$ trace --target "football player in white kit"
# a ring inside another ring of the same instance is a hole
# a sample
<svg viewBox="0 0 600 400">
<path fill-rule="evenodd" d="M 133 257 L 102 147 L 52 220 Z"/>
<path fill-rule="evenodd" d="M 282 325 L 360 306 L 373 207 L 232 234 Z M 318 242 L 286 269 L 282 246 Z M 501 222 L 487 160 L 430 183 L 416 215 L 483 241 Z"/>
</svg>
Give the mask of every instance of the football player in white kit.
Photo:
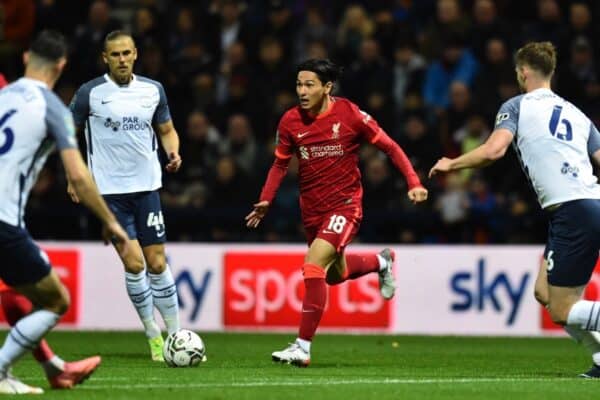
<svg viewBox="0 0 600 400">
<path fill-rule="evenodd" d="M 57 146 L 67 175 L 79 199 L 99 217 L 103 224 L 103 237 L 106 243 L 110 241 L 120 243 L 120 249 L 126 256 L 129 247 L 127 235 L 100 195 L 87 169 L 77 146 L 73 121 L 71 113 L 51 90 L 66 64 L 66 45 L 64 37 L 58 33 L 43 30 L 33 42 L 29 51 L 24 54 L 25 73 L 23 77 L 0 91 L 0 252 L 2 259 L 0 266 L 0 278 L 17 291 L 23 294 L 36 306 L 33 312 L 19 320 L 10 331 L 0 351 L 0 394 L 14 394 L 43 393 L 42 389 L 24 384 L 10 374 L 10 367 L 25 353 L 30 351 L 58 321 L 69 305 L 69 294 L 50 265 L 47 256 L 33 241 L 23 224 L 23 215 L 30 190 L 49 154 Z"/>
<path fill-rule="evenodd" d="M 103 58 L 108 67 L 107 73 L 84 84 L 77 91 L 70 105 L 77 128 L 85 131 L 88 165 L 100 192 L 127 232 L 134 250 L 121 259 L 125 269 L 125 279 L 127 292 L 143 324 L 153 360 L 163 361 L 162 349 L 163 341 L 160 329 L 154 317 L 154 306 L 158 309 L 165 323 L 169 334 L 179 329 L 179 310 L 176 286 L 165 256 L 166 231 L 158 191 L 162 184 L 161 168 L 158 156 L 157 135 L 169 159 L 166 170 L 175 173 L 182 163 L 179 154 L 179 138 L 172 122 L 164 89 L 160 83 L 134 74 L 133 67 L 137 57 L 137 52 L 132 36 L 120 31 L 114 31 L 107 35 L 104 44 Z M 69 189 L 72 200 L 78 202 L 77 196 Z M 120 243 L 114 246 L 119 249 Z"/>
<path fill-rule="evenodd" d="M 437 173 L 488 165 L 504 155 L 508 147 L 512 143 L 524 171 L 549 219 L 549 230 L 545 253 L 545 262 L 540 269 L 535 287 L 535 298 L 548 309 L 553 321 L 563 326 L 576 341 L 581 343 L 592 353 L 593 367 L 579 376 L 587 378 L 600 378 L 600 343 L 598 331 L 600 327 L 600 302 L 582 300 L 582 295 L 596 264 L 600 247 L 600 186 L 597 182 L 590 159 L 600 166 L 600 134 L 592 122 L 576 107 L 553 92 L 549 87 L 556 63 L 556 50 L 550 42 L 533 42 L 522 47 L 516 54 L 516 71 L 518 83 L 524 93 L 509 100 L 501 106 L 496 118 L 495 129 L 485 143 L 477 148 L 454 159 L 442 158 L 430 170 L 429 177 Z"/>
</svg>

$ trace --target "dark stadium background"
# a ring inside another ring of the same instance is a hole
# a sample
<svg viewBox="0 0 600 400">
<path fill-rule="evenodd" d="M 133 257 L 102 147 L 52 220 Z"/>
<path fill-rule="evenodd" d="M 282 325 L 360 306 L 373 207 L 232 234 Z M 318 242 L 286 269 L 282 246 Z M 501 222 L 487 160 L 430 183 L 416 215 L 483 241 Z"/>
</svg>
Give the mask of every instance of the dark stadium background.
<svg viewBox="0 0 600 400">
<path fill-rule="evenodd" d="M 68 68 L 55 89 L 67 104 L 79 85 L 105 72 L 100 55 L 104 35 L 117 28 L 132 32 L 140 54 L 134 72 L 160 81 L 165 87 L 174 121 L 181 139 L 182 169 L 177 175 L 165 174 L 162 198 L 169 241 L 302 242 L 295 166 L 293 162 L 265 224 L 257 231 L 246 230 L 243 220 L 258 195 L 270 164 L 277 121 L 285 110 L 295 104 L 295 63 L 309 57 L 329 57 L 346 68 L 336 93 L 352 100 L 373 116 L 406 151 L 431 195 L 428 204 L 416 207 L 407 202 L 405 181 L 384 156 L 368 145 L 361 152 L 364 189 L 364 220 L 357 240 L 364 242 L 432 243 L 540 243 L 546 238 L 546 222 L 512 152 L 490 168 L 429 180 L 424 176 L 438 157 L 456 155 L 483 142 L 492 129 L 496 111 L 502 102 L 518 93 L 512 62 L 513 51 L 528 41 L 552 41 L 560 54 L 553 88 L 597 121 L 600 116 L 599 47 L 596 41 L 600 2 L 541 0 L 409 0 L 381 1 L 301 0 L 207 1 L 127 0 L 0 0 L 0 70 L 9 82 L 22 75 L 21 54 L 35 33 L 47 27 L 66 33 L 71 45 Z M 99 238 L 99 224 L 88 213 L 68 200 L 64 175 L 55 157 L 43 171 L 29 198 L 27 225 L 35 239 L 84 240 Z"/>
</svg>

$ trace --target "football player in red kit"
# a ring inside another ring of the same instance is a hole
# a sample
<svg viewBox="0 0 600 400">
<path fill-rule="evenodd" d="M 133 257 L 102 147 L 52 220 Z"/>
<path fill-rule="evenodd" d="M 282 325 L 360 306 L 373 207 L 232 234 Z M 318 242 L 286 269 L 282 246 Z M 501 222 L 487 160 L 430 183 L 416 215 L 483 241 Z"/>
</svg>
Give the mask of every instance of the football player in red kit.
<svg viewBox="0 0 600 400">
<path fill-rule="evenodd" d="M 408 196 L 411 201 L 418 203 L 426 200 L 428 192 L 422 185 L 410 162 L 401 148 L 384 132 L 373 118 L 347 99 L 330 96 L 333 86 L 340 73 L 339 68 L 330 60 L 313 60 L 302 62 L 297 68 L 296 89 L 300 104 L 285 113 L 279 123 L 276 142 L 275 160 L 269 172 L 259 200 L 246 218 L 246 225 L 251 228 L 256 228 L 265 216 L 286 173 L 290 158 L 295 154 L 299 161 L 300 205 L 309 248 L 302 267 L 306 292 L 304 297 L 298 339 L 284 350 L 272 353 L 272 360 L 304 367 L 310 363 L 310 350 L 311 342 L 321 319 L 327 296 L 327 284 L 333 285 L 373 272 L 378 272 L 381 295 L 388 300 L 393 297 L 395 289 L 392 267 L 394 253 L 389 248 L 368 256 L 344 255 L 344 249 L 357 233 L 362 217 L 362 188 L 360 171 L 358 167 L 361 142 L 368 141 L 386 153 L 396 168 L 403 173 L 408 183 Z"/>
</svg>

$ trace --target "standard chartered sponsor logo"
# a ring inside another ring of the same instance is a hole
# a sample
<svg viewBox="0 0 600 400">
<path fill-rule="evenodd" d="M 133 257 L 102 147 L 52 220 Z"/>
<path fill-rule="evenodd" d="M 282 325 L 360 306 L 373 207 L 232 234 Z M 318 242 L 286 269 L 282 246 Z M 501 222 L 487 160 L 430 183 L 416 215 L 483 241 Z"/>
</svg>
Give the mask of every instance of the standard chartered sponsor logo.
<svg viewBox="0 0 600 400">
<path fill-rule="evenodd" d="M 333 145 L 326 145 L 318 146 L 320 145 L 310 147 L 310 155 L 312 158 L 327 157 L 336 157 L 341 156 L 345 153 L 341 144 L 337 144 Z"/>
</svg>

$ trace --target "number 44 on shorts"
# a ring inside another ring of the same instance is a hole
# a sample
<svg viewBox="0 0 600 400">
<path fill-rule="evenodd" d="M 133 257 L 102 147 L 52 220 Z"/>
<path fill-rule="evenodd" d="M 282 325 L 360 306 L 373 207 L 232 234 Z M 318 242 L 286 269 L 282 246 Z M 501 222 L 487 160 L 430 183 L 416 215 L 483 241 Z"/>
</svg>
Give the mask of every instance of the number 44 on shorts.
<svg viewBox="0 0 600 400">
<path fill-rule="evenodd" d="M 163 216 L 162 211 L 157 212 L 159 213 L 151 212 L 148 215 L 147 222 L 147 226 L 150 227 L 154 227 L 154 228 L 159 236 L 163 235 L 159 234 L 164 232 L 164 220 Z"/>
</svg>

